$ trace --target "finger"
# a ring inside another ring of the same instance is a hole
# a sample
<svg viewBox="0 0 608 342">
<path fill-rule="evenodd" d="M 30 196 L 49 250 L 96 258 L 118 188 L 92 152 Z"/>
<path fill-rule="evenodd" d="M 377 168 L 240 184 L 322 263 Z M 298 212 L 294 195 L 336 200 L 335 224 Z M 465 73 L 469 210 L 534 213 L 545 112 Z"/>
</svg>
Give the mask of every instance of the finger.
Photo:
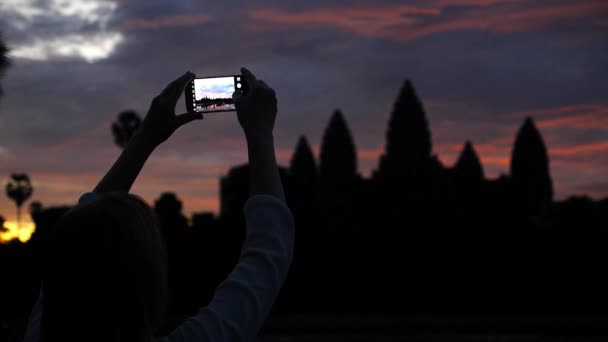
<svg viewBox="0 0 608 342">
<path fill-rule="evenodd" d="M 237 91 L 234 91 L 232 95 L 233 103 L 234 103 L 236 107 L 240 102 L 243 96 L 241 92 Z"/>
<path fill-rule="evenodd" d="M 250 94 L 257 85 L 257 80 L 255 76 L 247 69 L 243 67 L 242 66 L 241 71 L 248 87 L 248 91 Z"/>
<path fill-rule="evenodd" d="M 186 73 L 173 81 L 167 85 L 167 87 L 163 90 L 159 96 L 162 98 L 163 102 L 168 102 L 174 105 L 176 104 L 184 89 L 187 84 L 194 79 L 195 75 L 190 72 L 186 72 Z"/>
<path fill-rule="evenodd" d="M 176 119 L 177 127 L 179 127 L 190 122 L 195 120 L 199 120 L 203 119 L 203 117 L 202 113 L 194 112 L 190 112 L 188 113 L 184 113 L 176 116 Z"/>
<path fill-rule="evenodd" d="M 273 89 L 269 86 L 262 80 L 258 80 L 259 84 L 261 84 L 261 86 L 269 91 L 274 94 L 275 93 L 274 89 Z"/>
<path fill-rule="evenodd" d="M 189 73 L 190 72 L 186 72 L 186 73 L 169 83 L 163 90 L 159 95 L 162 96 L 164 96 L 170 93 L 174 88 L 176 83 L 180 81 L 183 78 L 187 77 Z"/>
<path fill-rule="evenodd" d="M 172 91 L 169 95 L 169 99 L 170 103 L 174 106 L 176 105 L 179 99 L 184 92 L 185 87 L 191 82 L 193 81 L 195 77 L 196 77 L 194 73 L 188 71 L 187 76 L 184 77 L 180 77 L 176 82 L 172 89 Z"/>
<path fill-rule="evenodd" d="M 260 83 L 260 88 L 263 89 L 263 90 L 274 98 L 276 98 L 276 94 L 274 90 L 270 87 L 262 80 L 258 80 L 259 85 Z"/>
</svg>

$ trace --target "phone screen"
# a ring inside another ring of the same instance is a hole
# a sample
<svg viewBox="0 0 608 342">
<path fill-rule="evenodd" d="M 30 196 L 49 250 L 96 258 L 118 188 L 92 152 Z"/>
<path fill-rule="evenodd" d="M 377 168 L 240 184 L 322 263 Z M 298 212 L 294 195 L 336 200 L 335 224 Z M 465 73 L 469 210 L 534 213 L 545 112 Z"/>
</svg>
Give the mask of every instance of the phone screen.
<svg viewBox="0 0 608 342">
<path fill-rule="evenodd" d="M 234 91 L 242 91 L 243 85 L 242 80 L 242 76 L 237 75 L 231 76 L 197 78 L 192 83 L 192 89 L 190 93 L 192 97 L 192 107 L 197 112 L 204 112 L 232 111 L 236 110 L 232 97 Z"/>
</svg>

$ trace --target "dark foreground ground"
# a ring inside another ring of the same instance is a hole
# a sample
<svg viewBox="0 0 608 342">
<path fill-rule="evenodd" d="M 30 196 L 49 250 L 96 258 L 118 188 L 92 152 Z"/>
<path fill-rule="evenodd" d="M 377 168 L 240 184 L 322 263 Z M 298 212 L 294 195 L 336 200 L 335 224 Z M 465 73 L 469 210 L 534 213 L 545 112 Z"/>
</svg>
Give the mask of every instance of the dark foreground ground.
<svg viewBox="0 0 608 342">
<path fill-rule="evenodd" d="M 533 342 L 567 342 L 571 341 L 590 342 L 608 341 L 608 317 L 594 316 L 572 316 L 568 317 L 558 316 L 490 316 L 468 317 L 387 317 L 373 316 L 369 317 L 321 316 L 308 317 L 294 316 L 292 317 L 271 317 L 265 324 L 257 341 L 262 342 L 357 341 L 363 342 L 374 341 L 384 342 L 393 341 L 416 342 L 463 342 L 467 341 L 476 342 Z"/>
<path fill-rule="evenodd" d="M 390 342 L 394 341 L 405 342 L 512 342 L 576 342 L 603 342 L 608 341 L 608 336 L 560 336 L 504 335 L 498 335 L 494 334 L 484 335 L 435 334 L 411 336 L 374 336 L 352 335 L 326 335 L 294 336 L 263 336 L 258 338 L 257 342 L 327 342 L 332 341 L 343 342 L 370 342 L 374 341 L 383 342 Z"/>
<path fill-rule="evenodd" d="M 257 342 L 352 342 L 387 342 L 391 341 L 408 342 L 556 342 L 608 342 L 608 316 L 573 316 L 569 317 L 545 316 L 526 317 L 522 316 L 478 316 L 474 317 L 452 316 L 441 317 L 437 316 L 421 317 L 369 316 L 298 316 L 278 317 L 274 316 L 268 319 L 261 330 Z M 0 322 L 0 342 L 21 342 L 21 338 L 17 333 Z M 176 318 L 174 325 L 188 317 Z"/>
</svg>

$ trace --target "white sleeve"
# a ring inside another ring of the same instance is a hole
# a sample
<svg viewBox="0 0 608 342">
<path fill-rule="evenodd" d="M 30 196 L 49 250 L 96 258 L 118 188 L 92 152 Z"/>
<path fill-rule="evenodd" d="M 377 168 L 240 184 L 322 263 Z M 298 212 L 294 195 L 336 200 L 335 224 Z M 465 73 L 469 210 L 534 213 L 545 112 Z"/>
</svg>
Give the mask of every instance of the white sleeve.
<svg viewBox="0 0 608 342">
<path fill-rule="evenodd" d="M 238 263 L 227 279 L 218 286 L 209 305 L 200 309 L 196 315 L 189 318 L 164 339 L 168 342 L 213 341 L 253 341 L 269 313 L 282 287 L 292 261 L 295 230 L 292 213 L 283 201 L 274 196 L 261 194 L 250 197 L 244 206 L 247 229 L 246 237 Z"/>
</svg>

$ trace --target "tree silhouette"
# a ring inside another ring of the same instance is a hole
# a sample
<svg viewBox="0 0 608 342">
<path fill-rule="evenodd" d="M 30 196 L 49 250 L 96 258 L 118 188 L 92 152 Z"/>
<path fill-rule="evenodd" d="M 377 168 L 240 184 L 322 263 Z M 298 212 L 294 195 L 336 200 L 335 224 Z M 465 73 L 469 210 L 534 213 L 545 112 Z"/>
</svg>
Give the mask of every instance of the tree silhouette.
<svg viewBox="0 0 608 342">
<path fill-rule="evenodd" d="M 6 190 L 7 196 L 15 202 L 17 207 L 17 222 L 19 228 L 21 217 L 20 218 L 21 211 L 21 207 L 26 200 L 32 195 L 33 189 L 30 180 L 29 176 L 26 174 L 12 174 L 9 180 L 6 185 Z"/>
<path fill-rule="evenodd" d="M 9 65 L 9 61 L 7 55 L 8 50 L 4 43 L 2 37 L 3 39 L 1 32 L 0 35 L 0 77 L 2 76 L 5 70 L 8 66 Z M 1 85 L 0 88 L 0 97 L 3 93 L 3 91 Z"/>
<path fill-rule="evenodd" d="M 29 207 L 30 215 L 32 215 L 32 217 L 37 214 L 43 211 L 43 206 L 41 202 L 39 201 L 34 201 L 32 202 L 31 202 Z"/>
<path fill-rule="evenodd" d="M 536 127 L 532 118 L 528 117 L 517 134 L 512 152 L 510 168 L 510 172 L 513 184 L 514 190 L 521 198 L 529 214 L 537 214 L 548 206 L 553 200 L 553 187 L 549 167 L 549 160 L 546 147 L 540 133 Z"/>
<path fill-rule="evenodd" d="M 182 201 L 178 199 L 175 193 L 169 192 L 161 193 L 161 197 L 155 201 L 155 205 L 154 207 L 157 214 L 162 217 L 177 217 L 182 215 Z"/>
<path fill-rule="evenodd" d="M 130 139 L 137 130 L 141 123 L 141 119 L 135 111 L 131 110 L 126 110 L 119 114 L 116 122 L 113 122 L 111 127 L 114 138 L 114 141 L 119 147 L 124 148 L 127 144 Z"/>
<path fill-rule="evenodd" d="M 7 230 L 4 226 L 4 224 L 5 220 L 3 216 L 0 216 L 0 233 L 2 232 L 6 232 Z"/>
</svg>

